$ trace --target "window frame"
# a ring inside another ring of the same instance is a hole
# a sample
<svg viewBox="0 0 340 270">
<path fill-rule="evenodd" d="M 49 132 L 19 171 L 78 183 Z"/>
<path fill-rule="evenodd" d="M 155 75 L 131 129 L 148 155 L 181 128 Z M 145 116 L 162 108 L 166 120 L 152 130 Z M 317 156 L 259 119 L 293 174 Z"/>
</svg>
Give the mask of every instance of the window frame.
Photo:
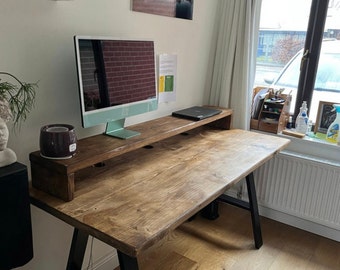
<svg viewBox="0 0 340 270">
<path fill-rule="evenodd" d="M 300 73 L 297 92 L 294 113 L 293 117 L 295 120 L 299 112 L 299 109 L 303 101 L 307 101 L 307 106 L 310 106 L 311 104 L 319 59 L 323 37 L 325 22 L 326 22 L 329 0 L 312 0 L 309 19 L 306 36 L 304 50 L 304 55 L 301 60 Z"/>
</svg>

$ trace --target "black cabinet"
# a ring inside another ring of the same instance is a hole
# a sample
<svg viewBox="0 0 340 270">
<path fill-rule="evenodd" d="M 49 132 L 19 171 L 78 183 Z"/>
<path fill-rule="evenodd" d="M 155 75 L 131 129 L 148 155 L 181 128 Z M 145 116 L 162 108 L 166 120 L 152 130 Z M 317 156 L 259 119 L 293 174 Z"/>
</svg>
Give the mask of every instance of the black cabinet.
<svg viewBox="0 0 340 270">
<path fill-rule="evenodd" d="M 6 270 L 21 266 L 30 261 L 33 257 L 32 231 L 28 182 L 27 170 L 26 166 L 16 162 L 10 165 L 0 168 L 0 213 L 1 217 L 0 222 L 0 231 L 1 235 L 0 246 L 0 270 Z"/>
</svg>

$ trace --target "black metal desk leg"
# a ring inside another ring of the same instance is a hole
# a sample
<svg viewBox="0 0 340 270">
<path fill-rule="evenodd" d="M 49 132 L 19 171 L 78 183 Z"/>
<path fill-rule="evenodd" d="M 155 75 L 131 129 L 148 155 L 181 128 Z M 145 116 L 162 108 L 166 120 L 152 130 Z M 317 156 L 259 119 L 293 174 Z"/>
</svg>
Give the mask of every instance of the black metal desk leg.
<svg viewBox="0 0 340 270">
<path fill-rule="evenodd" d="M 137 258 L 131 257 L 123 253 L 118 250 L 117 250 L 120 267 L 120 270 L 137 270 L 139 269 L 138 265 Z"/>
<path fill-rule="evenodd" d="M 211 220 L 214 220 L 218 218 L 219 217 L 218 206 L 218 202 L 219 201 L 215 200 L 209 204 L 204 208 L 202 209 L 201 214 L 204 218 Z"/>
<path fill-rule="evenodd" d="M 255 243 L 255 247 L 258 249 L 263 245 L 262 235 L 260 221 L 259 213 L 258 209 L 256 193 L 254 181 L 253 173 L 250 173 L 246 178 L 249 202 L 249 206 L 251 214 L 252 223 L 254 239 Z"/>
<path fill-rule="evenodd" d="M 82 231 L 75 228 L 74 231 L 68 261 L 66 270 L 81 270 L 88 239 L 88 234 Z"/>
</svg>

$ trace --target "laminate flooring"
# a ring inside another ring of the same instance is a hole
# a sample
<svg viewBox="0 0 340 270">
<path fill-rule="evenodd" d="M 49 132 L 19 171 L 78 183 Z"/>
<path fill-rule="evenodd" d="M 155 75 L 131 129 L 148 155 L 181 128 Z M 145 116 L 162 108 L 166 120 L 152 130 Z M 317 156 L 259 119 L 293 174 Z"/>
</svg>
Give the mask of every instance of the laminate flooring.
<svg viewBox="0 0 340 270">
<path fill-rule="evenodd" d="M 307 270 L 340 269 L 340 243 L 281 223 L 261 216 L 262 235 L 264 244 L 258 251 L 254 246 L 250 215 L 248 211 L 225 204 L 220 204 L 220 216 L 217 220 L 209 221 L 197 215 L 194 220 L 186 222 L 145 254 L 140 261 L 142 270 L 163 270 L 167 269 L 176 270 L 189 270 L 193 269 L 204 270 L 222 270 L 226 269 L 241 270 L 285 270 L 305 269 Z"/>
</svg>

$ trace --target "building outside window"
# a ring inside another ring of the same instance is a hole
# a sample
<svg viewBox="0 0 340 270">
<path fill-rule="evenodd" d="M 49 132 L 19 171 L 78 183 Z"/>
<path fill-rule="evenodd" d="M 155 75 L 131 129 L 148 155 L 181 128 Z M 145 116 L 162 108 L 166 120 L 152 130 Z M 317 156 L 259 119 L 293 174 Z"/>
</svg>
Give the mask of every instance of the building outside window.
<svg viewBox="0 0 340 270">
<path fill-rule="evenodd" d="M 340 104 L 340 73 L 339 69 L 340 63 L 340 0 L 301 0 L 297 1 L 293 0 L 262 0 L 262 6 L 257 54 L 257 63 L 254 87 L 259 86 L 272 87 L 276 89 L 285 89 L 285 93 L 291 93 L 293 98 L 290 113 L 295 116 L 302 100 L 307 100 L 309 111 L 309 118 L 315 123 L 319 102 L 323 100 Z M 305 53 L 307 60 L 301 67 L 301 60 Z M 325 20 L 324 28 L 320 30 L 318 26 L 322 25 L 323 20 Z M 321 53 L 318 47 L 319 39 L 321 44 Z M 312 27 L 314 20 L 317 27 Z M 317 31 L 321 31 L 319 37 Z M 323 7 L 326 12 L 322 13 Z"/>
</svg>

